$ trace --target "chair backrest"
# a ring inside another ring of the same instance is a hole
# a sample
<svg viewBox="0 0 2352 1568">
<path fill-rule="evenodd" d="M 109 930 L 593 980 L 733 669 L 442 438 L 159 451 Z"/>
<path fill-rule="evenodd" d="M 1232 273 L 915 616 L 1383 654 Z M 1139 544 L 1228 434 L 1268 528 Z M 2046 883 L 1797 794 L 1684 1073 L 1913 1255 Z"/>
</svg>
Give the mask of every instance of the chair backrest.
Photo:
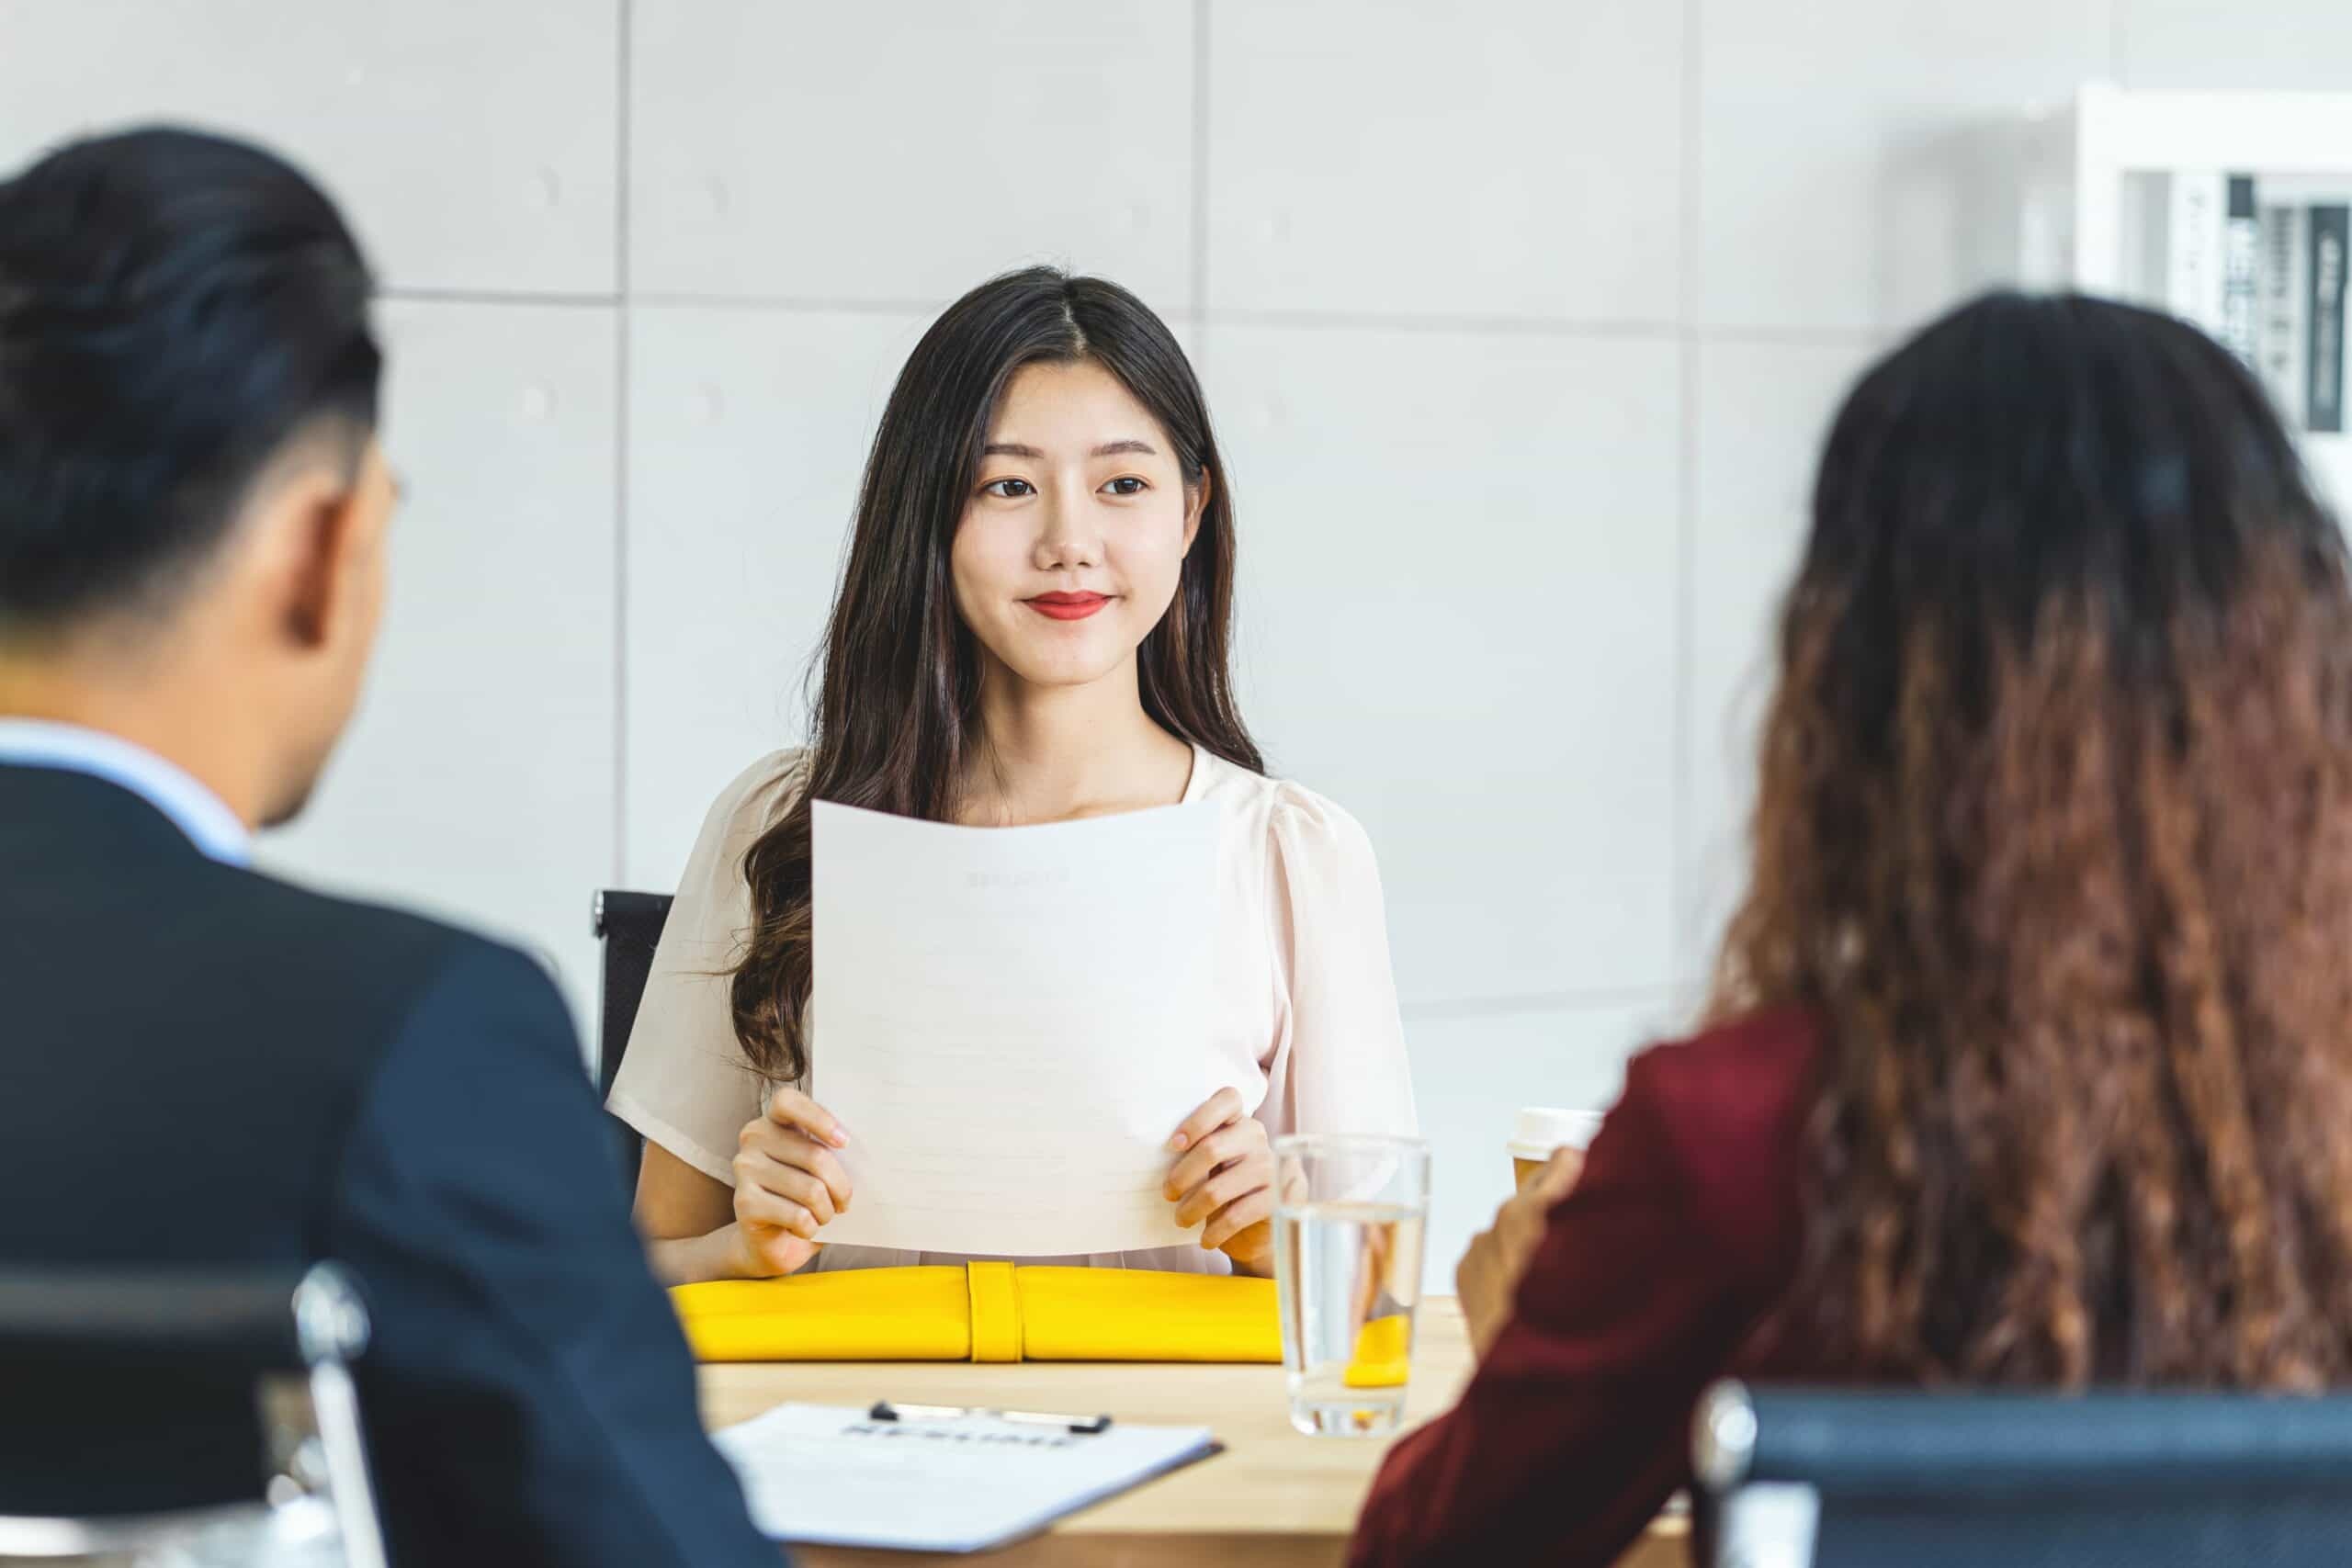
<svg viewBox="0 0 2352 1568">
<path fill-rule="evenodd" d="M 1694 1429 L 1694 1462 L 1713 1515 L 1714 1568 L 1851 1568 L 1896 1562 L 1927 1568 L 2335 1568 L 2352 1559 L 2352 1398 L 2111 1392 L 2083 1395 L 1755 1390 L 1729 1382 L 1708 1391 Z"/>
<path fill-rule="evenodd" d="M 608 1097 L 627 1048 L 673 899 L 671 895 L 605 889 L 595 894 L 592 921 L 602 950 L 598 1075 L 600 1098 Z M 633 1192 L 641 1152 L 640 1135 L 616 1117 L 612 1120 L 628 1188 Z"/>
<path fill-rule="evenodd" d="M 208 1461 L 201 1480 L 146 1474 L 112 1478 L 181 1500 L 167 1513 L 89 1515 L 11 1490 L 10 1512 L 0 1515 L 0 1560 L 149 1559 L 202 1548 L 217 1554 L 227 1540 L 263 1553 L 274 1540 L 311 1540 L 328 1520 L 346 1568 L 384 1568 L 386 1558 L 349 1364 L 367 1346 L 369 1321 L 356 1288 L 338 1266 L 324 1263 L 302 1269 L 158 1270 L 0 1265 L 0 1388 L 103 1388 L 109 1420 L 196 1421 L 209 1434 L 223 1413 L 204 1401 L 213 1390 L 247 1386 L 260 1419 L 265 1450 L 226 1466 Z M 51 1439 L 55 1406 L 0 1398 L 0 1429 L 23 1420 L 22 1447 Z M 96 1450 L 85 1456 L 93 1468 L 121 1463 L 117 1454 Z M 141 1410 L 134 1391 L 160 1390 L 153 1410 Z M 218 1495 L 190 1495 L 218 1482 Z"/>
</svg>

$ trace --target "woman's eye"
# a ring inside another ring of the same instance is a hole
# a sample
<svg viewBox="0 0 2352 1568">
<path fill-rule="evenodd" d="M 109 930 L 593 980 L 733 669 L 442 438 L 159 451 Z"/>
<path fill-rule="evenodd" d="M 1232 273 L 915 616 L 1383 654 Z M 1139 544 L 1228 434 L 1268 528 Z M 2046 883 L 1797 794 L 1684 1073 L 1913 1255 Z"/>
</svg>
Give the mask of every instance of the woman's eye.
<svg viewBox="0 0 2352 1568">
<path fill-rule="evenodd" d="M 1034 493 L 1034 488 L 1024 479 L 1014 478 L 1006 478 L 989 483 L 983 487 L 983 493 L 1005 499 L 1014 499 Z"/>
<path fill-rule="evenodd" d="M 1133 476 L 1125 476 L 1111 480 L 1105 489 L 1116 495 L 1132 495 L 1140 493 L 1148 488 L 1147 481 Z"/>
</svg>

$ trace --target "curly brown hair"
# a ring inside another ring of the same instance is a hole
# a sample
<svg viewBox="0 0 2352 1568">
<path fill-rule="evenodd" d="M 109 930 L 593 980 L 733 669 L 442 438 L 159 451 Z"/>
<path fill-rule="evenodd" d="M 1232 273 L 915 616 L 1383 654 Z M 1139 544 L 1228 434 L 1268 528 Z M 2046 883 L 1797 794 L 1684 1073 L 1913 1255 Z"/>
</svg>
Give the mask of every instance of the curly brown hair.
<svg viewBox="0 0 2352 1568">
<path fill-rule="evenodd" d="M 2188 325 L 2112 302 L 1996 295 L 1962 307 L 1871 369 L 1838 414 L 1818 472 L 1811 538 L 1779 631 L 1779 685 L 1764 728 L 1751 885 L 1725 938 L 1712 1011 L 1801 1005 L 1824 1031 L 1810 1120 L 1805 1259 L 1779 1325 L 1815 1367 L 1865 1378 L 2077 1386 L 2096 1382 L 2306 1389 L 2352 1377 L 2352 614 L 2343 543 L 2257 384 L 2231 356 Z"/>
</svg>

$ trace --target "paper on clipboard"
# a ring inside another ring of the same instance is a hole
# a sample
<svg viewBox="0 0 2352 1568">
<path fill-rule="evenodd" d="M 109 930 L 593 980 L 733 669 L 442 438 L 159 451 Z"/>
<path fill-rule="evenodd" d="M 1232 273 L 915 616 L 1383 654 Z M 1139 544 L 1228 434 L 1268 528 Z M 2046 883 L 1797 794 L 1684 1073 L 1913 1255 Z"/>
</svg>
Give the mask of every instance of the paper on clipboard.
<svg viewBox="0 0 2352 1568">
<path fill-rule="evenodd" d="M 740 1475 L 754 1522 L 771 1539 L 816 1545 L 956 1552 L 988 1550 L 1037 1531 L 1060 1517 L 1217 1451 L 1209 1429 L 1115 1425 L 1101 1434 L 1079 1435 L 984 1418 L 899 1424 L 874 1422 L 861 1410 L 786 1404 L 755 1419 L 716 1432 L 714 1441 Z"/>
<path fill-rule="evenodd" d="M 824 1227 L 825 1243 L 1003 1257 L 1078 1255 L 1187 1245 L 1198 1233 L 1178 1227 L 1160 1187 L 1173 1158 L 1164 1145 L 1181 1121 L 1214 1091 L 1208 1040 L 1221 807 L 1208 802 L 1038 827 L 975 829 L 817 803 L 813 806 L 814 1094 L 848 1129 L 852 1208 Z"/>
</svg>

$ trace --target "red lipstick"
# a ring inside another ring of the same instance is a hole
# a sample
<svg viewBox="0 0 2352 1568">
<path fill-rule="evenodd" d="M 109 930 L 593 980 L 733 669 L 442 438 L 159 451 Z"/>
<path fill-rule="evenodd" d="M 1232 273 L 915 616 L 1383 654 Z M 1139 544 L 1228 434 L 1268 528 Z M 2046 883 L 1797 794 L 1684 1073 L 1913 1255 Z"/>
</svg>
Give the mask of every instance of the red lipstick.
<svg viewBox="0 0 2352 1568">
<path fill-rule="evenodd" d="M 1061 621 L 1077 621 L 1090 617 L 1099 612 L 1109 601 L 1105 595 L 1090 592 L 1057 592 L 1039 595 L 1023 601 L 1030 608 L 1046 616 Z"/>
</svg>

